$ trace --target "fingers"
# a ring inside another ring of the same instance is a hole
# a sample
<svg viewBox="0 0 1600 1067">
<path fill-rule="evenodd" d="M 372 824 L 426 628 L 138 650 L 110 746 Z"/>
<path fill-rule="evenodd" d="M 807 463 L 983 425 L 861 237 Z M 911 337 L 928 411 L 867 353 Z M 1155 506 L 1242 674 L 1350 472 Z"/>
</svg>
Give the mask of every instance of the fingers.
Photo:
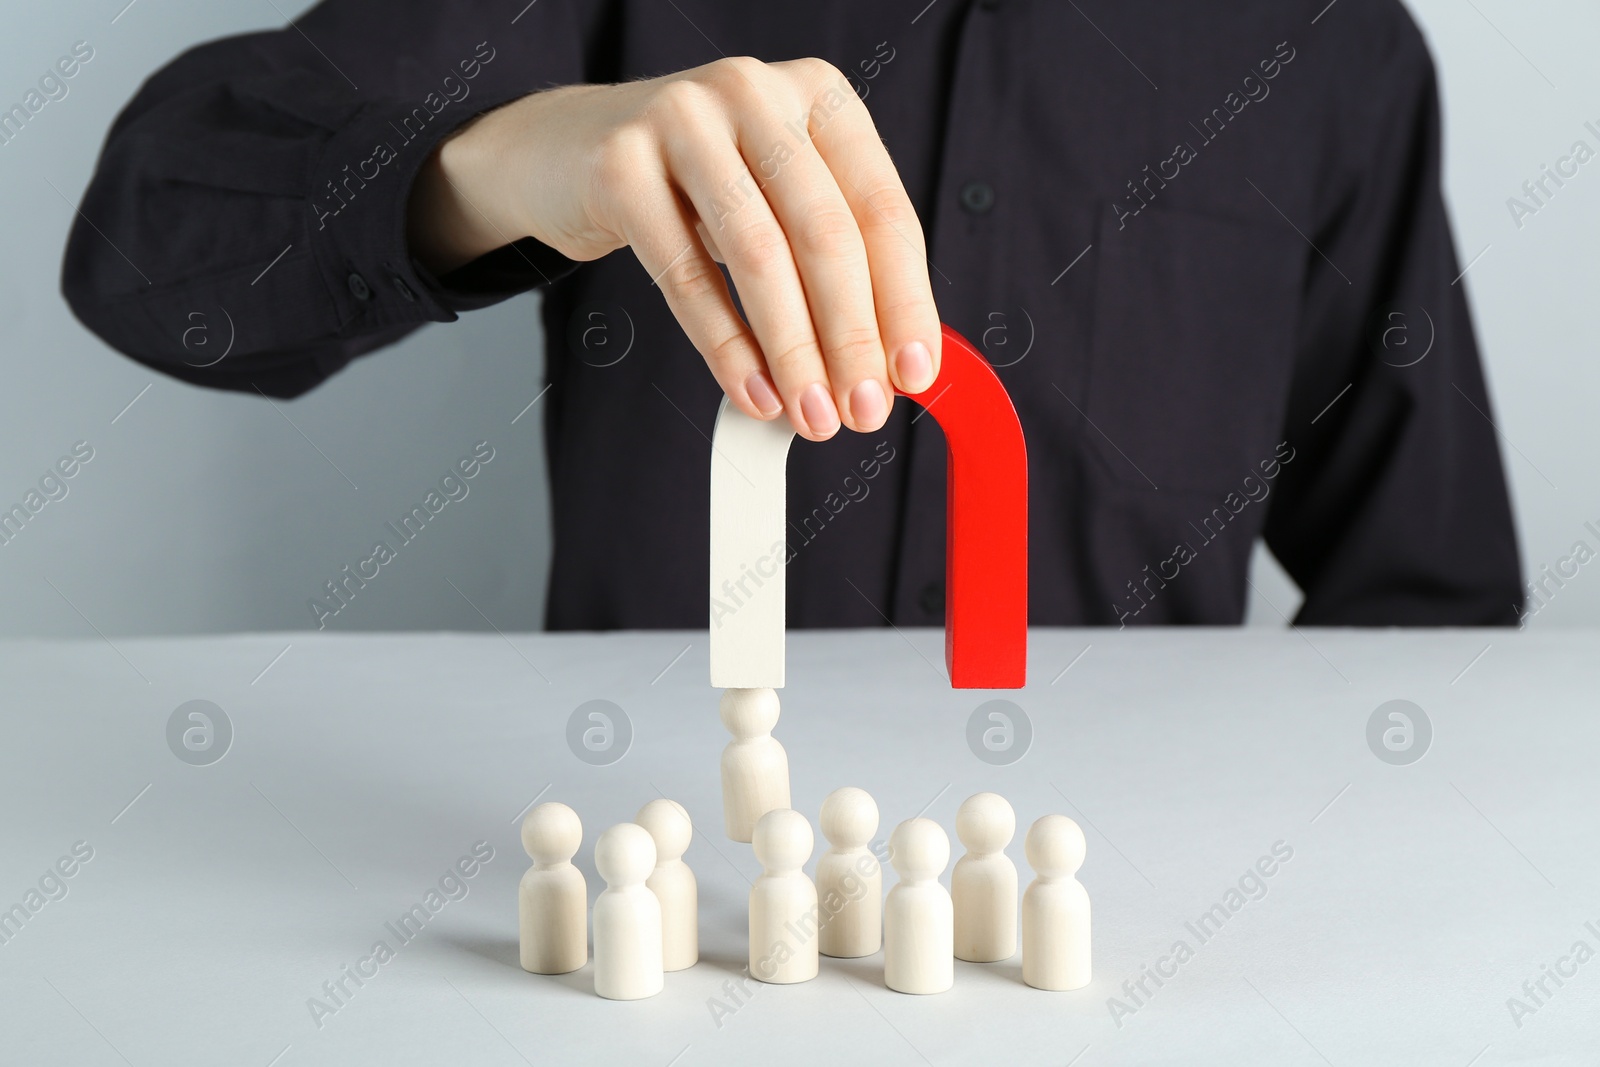
<svg viewBox="0 0 1600 1067">
<path fill-rule="evenodd" d="M 727 265 L 770 375 L 796 430 L 810 440 L 825 440 L 841 426 L 841 407 L 830 386 L 829 372 L 813 321 L 818 305 L 802 282 L 788 235 L 750 174 L 731 139 L 714 138 L 668 145 L 667 158 L 671 175 L 699 217 L 699 228 L 706 232 Z M 861 291 L 868 292 L 864 252 L 861 257 Z M 868 298 L 867 320 L 876 335 Z"/>
<path fill-rule="evenodd" d="M 800 349 L 764 347 L 781 392 L 811 394 L 816 404 L 825 390 L 845 425 L 860 432 L 875 431 L 886 421 L 893 396 L 874 298 L 874 281 L 858 218 L 822 157 L 805 140 L 797 140 L 791 126 L 803 126 L 803 119 L 786 128 L 776 108 L 753 108 L 738 112 L 736 134 L 744 160 L 758 181 L 766 205 L 786 238 L 802 289 L 812 344 Z"/>
<path fill-rule="evenodd" d="M 925 391 L 938 375 L 942 333 L 929 279 L 923 231 L 910 199 L 863 103 L 834 68 L 813 59 L 775 65 L 794 68 L 815 86 L 815 104 L 810 113 L 813 147 L 833 176 L 858 225 L 868 262 L 878 329 L 894 383 L 908 394 Z"/>
<path fill-rule="evenodd" d="M 754 336 L 738 313 L 716 261 L 696 234 L 694 221 L 663 175 L 659 182 L 642 183 L 639 218 L 650 221 L 624 234 L 640 261 L 660 289 L 674 315 L 730 400 L 753 418 L 770 419 L 780 413 L 785 406 L 768 373 Z"/>
<path fill-rule="evenodd" d="M 837 70 L 817 59 L 770 65 L 742 57 L 671 76 L 629 93 L 643 100 L 635 119 L 610 141 L 630 150 L 609 152 L 592 214 L 602 231 L 622 231 L 731 400 L 750 415 L 771 418 L 784 411 L 799 433 L 814 441 L 829 438 L 842 426 L 869 433 L 884 425 L 895 391 L 924 392 L 938 374 L 941 329 L 930 286 L 920 223 L 866 110 Z M 649 167 L 632 157 L 635 136 L 649 143 Z M 724 262 L 740 298 L 737 307 L 716 263 Z"/>
</svg>

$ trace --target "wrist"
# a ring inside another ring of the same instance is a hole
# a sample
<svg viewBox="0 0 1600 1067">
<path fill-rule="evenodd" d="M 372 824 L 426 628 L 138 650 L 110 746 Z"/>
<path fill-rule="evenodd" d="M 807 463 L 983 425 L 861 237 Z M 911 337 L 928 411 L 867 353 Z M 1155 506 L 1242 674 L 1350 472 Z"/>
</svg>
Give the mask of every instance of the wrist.
<svg viewBox="0 0 1600 1067">
<path fill-rule="evenodd" d="M 437 146 L 417 174 L 408 205 L 408 231 L 413 254 L 435 273 L 444 274 L 491 251 L 527 236 L 526 228 L 504 209 L 518 198 L 504 196 L 494 185 L 507 164 L 503 153 L 495 143 L 492 112 L 472 120 Z"/>
</svg>

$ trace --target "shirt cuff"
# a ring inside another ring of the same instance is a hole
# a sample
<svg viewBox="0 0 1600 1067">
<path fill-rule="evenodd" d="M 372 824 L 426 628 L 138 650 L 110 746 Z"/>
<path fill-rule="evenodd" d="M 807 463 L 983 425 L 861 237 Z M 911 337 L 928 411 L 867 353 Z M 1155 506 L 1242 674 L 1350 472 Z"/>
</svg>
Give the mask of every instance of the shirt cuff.
<svg viewBox="0 0 1600 1067">
<path fill-rule="evenodd" d="M 490 305 L 572 272 L 578 264 L 537 241 L 525 239 L 492 252 L 438 279 L 411 256 L 407 233 L 407 206 L 416 176 L 438 144 L 475 117 L 527 94 L 524 87 L 456 101 L 433 95 L 418 103 L 383 100 L 366 103 L 340 126 L 313 167 L 308 198 L 309 223 L 318 266 L 337 312 L 341 335 L 366 334 L 391 327 L 457 320 L 459 312 Z"/>
<path fill-rule="evenodd" d="M 580 264 L 530 236 L 492 251 L 437 278 L 413 259 L 413 267 L 436 301 L 456 312 L 478 309 L 557 280 L 575 271 Z"/>
</svg>

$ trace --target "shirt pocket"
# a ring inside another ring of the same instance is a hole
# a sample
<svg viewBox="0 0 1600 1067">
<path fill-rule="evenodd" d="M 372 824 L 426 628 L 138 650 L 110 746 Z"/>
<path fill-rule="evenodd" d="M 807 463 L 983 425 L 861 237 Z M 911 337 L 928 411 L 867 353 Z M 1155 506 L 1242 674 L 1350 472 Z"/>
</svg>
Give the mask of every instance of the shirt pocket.
<svg viewBox="0 0 1600 1067">
<path fill-rule="evenodd" d="M 1148 207 L 1119 227 L 1109 211 L 1101 215 L 1086 410 L 1090 425 L 1085 436 L 1111 481 L 1134 489 L 1212 491 L 1232 485 L 1272 453 L 1281 432 L 1293 362 L 1307 245 L 1290 230 L 1195 213 Z"/>
</svg>

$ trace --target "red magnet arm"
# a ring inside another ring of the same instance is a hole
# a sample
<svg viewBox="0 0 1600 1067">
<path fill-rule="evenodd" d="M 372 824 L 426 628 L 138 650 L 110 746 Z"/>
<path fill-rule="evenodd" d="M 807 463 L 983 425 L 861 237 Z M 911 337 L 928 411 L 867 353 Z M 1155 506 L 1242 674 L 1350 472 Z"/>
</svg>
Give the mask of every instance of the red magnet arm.
<svg viewBox="0 0 1600 1067">
<path fill-rule="evenodd" d="M 907 395 L 935 417 L 947 440 L 946 661 L 953 688 L 1022 688 L 1026 681 L 1027 621 L 1027 460 L 1022 428 L 1009 395 L 986 359 L 956 331 L 944 324 L 940 374 L 926 392 Z"/>
</svg>

